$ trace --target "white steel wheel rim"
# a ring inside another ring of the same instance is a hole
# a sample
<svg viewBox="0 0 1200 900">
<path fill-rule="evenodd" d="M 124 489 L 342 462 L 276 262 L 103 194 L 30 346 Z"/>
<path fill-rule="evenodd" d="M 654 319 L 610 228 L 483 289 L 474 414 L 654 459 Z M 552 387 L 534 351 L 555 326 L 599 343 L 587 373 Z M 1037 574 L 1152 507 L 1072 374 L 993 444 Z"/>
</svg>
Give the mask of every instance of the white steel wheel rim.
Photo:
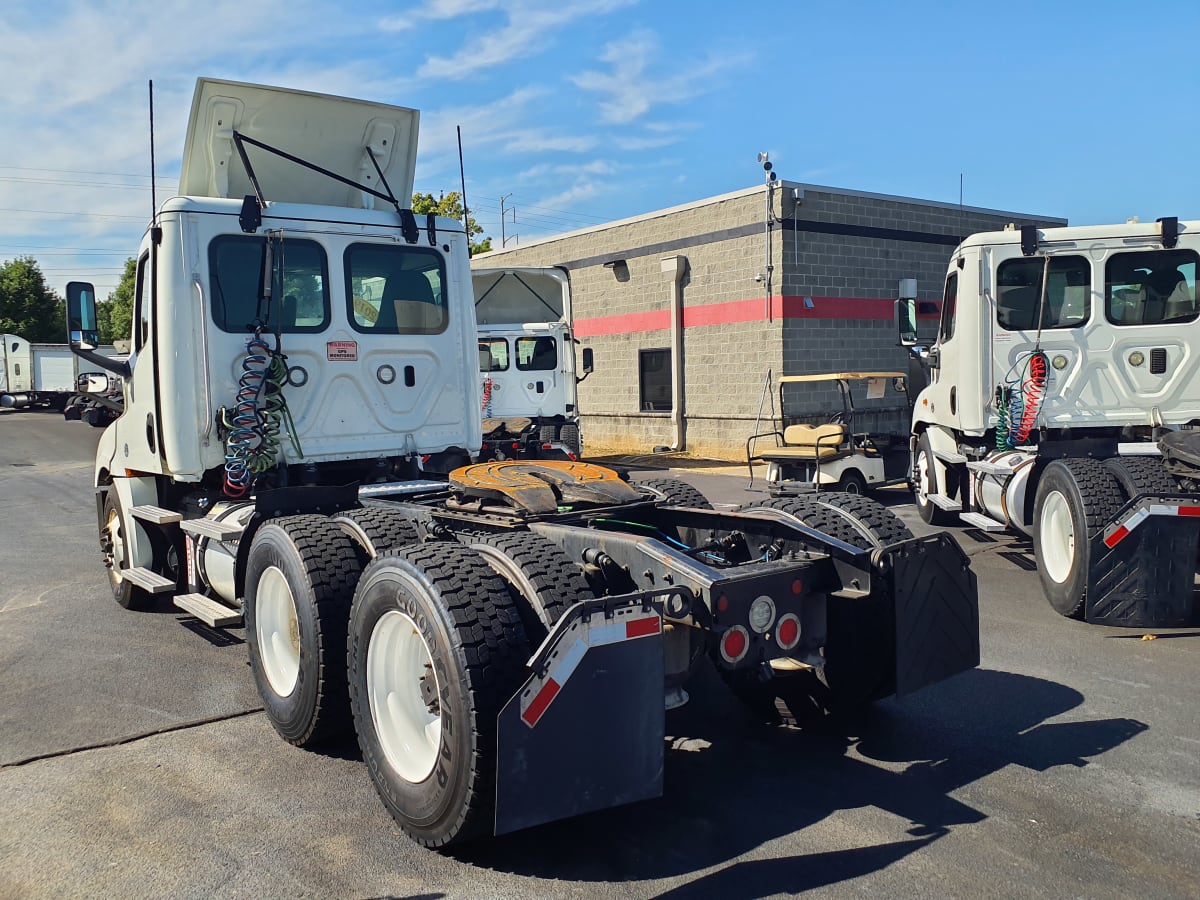
<svg viewBox="0 0 1200 900">
<path fill-rule="evenodd" d="M 1070 577 L 1075 555 L 1075 541 L 1074 524 L 1069 503 L 1062 493 L 1055 491 L 1048 494 L 1043 506 L 1039 528 L 1042 551 L 1042 565 L 1047 575 L 1056 583 L 1064 583 Z"/>
<path fill-rule="evenodd" d="M 300 649 L 298 615 L 292 591 L 282 571 L 278 567 L 270 566 L 260 576 L 255 598 L 255 628 L 263 670 L 273 691 L 281 697 L 289 696 L 295 688 L 298 678 L 300 663 Z"/>
<path fill-rule="evenodd" d="M 125 557 L 124 548 L 124 541 L 119 516 L 114 509 L 106 524 L 110 545 L 111 562 L 110 571 L 111 575 L 116 582 L 124 581 L 121 569 Z"/>
<path fill-rule="evenodd" d="M 394 610 L 384 613 L 373 628 L 367 651 L 367 693 L 373 724 L 386 759 L 399 776 L 410 783 L 419 783 L 432 775 L 441 743 L 441 716 L 428 708 L 422 693 L 422 677 L 432 678 L 436 697 L 441 695 L 428 646 L 413 620 L 403 613 Z"/>
<path fill-rule="evenodd" d="M 918 453 L 917 466 L 917 480 L 915 498 L 918 504 L 925 505 L 930 502 L 928 498 L 931 485 L 931 465 L 928 455 L 924 450 Z"/>
</svg>

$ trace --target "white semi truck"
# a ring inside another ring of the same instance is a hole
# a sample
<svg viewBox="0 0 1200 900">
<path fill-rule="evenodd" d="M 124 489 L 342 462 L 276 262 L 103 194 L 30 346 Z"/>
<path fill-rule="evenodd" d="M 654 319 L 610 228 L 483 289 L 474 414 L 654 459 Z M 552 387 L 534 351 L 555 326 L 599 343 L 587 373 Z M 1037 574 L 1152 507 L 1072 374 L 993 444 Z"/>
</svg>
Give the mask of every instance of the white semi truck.
<svg viewBox="0 0 1200 900">
<path fill-rule="evenodd" d="M 930 345 L 917 344 L 913 300 L 897 300 L 901 342 L 911 347 L 917 371 L 911 437 L 912 479 L 918 510 L 927 523 L 960 520 L 986 530 L 1010 530 L 1031 537 L 1040 580 L 1050 604 L 1062 614 L 1104 624 L 1157 627 L 1187 624 L 1192 615 L 1200 515 L 1200 309 L 1197 305 L 1200 222 L 1163 218 L 1154 223 L 1048 228 L 1022 227 L 967 237 L 950 258 L 936 340 Z"/>
<path fill-rule="evenodd" d="M 80 375 L 88 375 L 89 366 L 80 367 L 78 358 L 67 344 L 32 343 L 15 334 L 0 334 L 0 407 L 18 409 L 37 407 L 53 407 L 61 410 L 79 390 Z M 118 357 L 118 351 L 111 345 L 97 347 L 97 354 L 108 357 Z"/>
<path fill-rule="evenodd" d="M 101 436 L 94 471 L 99 540 L 113 595 L 124 608 L 145 608 L 161 596 L 215 628 L 244 624 L 252 674 L 272 725 L 288 742 L 305 747 L 354 731 L 380 798 L 408 836 L 436 848 L 661 794 L 665 709 L 686 701 L 686 678 L 699 665 L 714 664 L 735 692 L 766 719 L 790 721 L 921 688 L 979 663 L 976 583 L 963 555 L 945 534 L 915 540 L 895 517 L 867 499 L 837 495 L 779 500 L 739 512 L 715 512 L 700 493 L 675 479 L 633 487 L 607 469 L 571 461 L 468 462 L 482 442 L 478 342 L 466 236 L 460 222 L 428 215 L 419 221 L 396 199 L 411 196 L 418 116 L 413 109 L 200 78 L 188 126 L 179 193 L 159 208 L 139 247 L 131 357 L 104 365 L 124 378 L 125 411 Z M 68 329 L 79 354 L 93 360 L 95 297 L 90 284 L 68 288 Z"/>
<path fill-rule="evenodd" d="M 568 272 L 560 268 L 476 268 L 472 270 L 479 335 L 483 437 L 480 460 L 523 458 L 579 459 L 583 455 L 576 385 L 593 369 L 591 348 L 582 348 L 582 375 L 577 375 Z"/>
</svg>

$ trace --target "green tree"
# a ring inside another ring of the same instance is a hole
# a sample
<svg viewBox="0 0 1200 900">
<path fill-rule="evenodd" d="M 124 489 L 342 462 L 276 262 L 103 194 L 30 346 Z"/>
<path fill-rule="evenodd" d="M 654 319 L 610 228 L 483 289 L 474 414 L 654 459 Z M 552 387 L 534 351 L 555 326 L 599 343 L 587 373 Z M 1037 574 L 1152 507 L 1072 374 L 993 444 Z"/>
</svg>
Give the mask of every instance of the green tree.
<svg viewBox="0 0 1200 900">
<path fill-rule="evenodd" d="M 32 342 L 62 343 L 65 337 L 65 301 L 48 287 L 36 261 L 28 256 L 5 262 L 0 268 L 0 332 L 14 333 Z"/>
<path fill-rule="evenodd" d="M 436 200 L 431 193 L 414 193 L 412 199 L 412 210 L 415 214 L 422 215 L 432 212 L 438 215 L 462 221 L 464 210 L 459 192 L 451 191 L 451 193 L 440 195 Z M 482 234 L 483 230 L 468 212 L 467 218 L 468 228 L 468 238 L 471 239 L 470 252 L 471 256 L 491 251 L 491 240 L 490 236 L 476 243 L 473 239 L 476 235 Z"/>
<path fill-rule="evenodd" d="M 129 340 L 132 333 L 132 319 L 136 280 L 136 259 L 128 258 L 120 281 L 117 287 L 109 296 L 106 302 L 98 304 L 97 314 L 101 343 L 111 343 L 115 340 Z"/>
</svg>

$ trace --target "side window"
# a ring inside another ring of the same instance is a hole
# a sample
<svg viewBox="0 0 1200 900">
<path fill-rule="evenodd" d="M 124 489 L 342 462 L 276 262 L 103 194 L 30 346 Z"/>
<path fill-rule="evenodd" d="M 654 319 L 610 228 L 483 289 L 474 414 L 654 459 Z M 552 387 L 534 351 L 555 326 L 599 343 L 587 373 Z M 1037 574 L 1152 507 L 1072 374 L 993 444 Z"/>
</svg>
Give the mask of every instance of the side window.
<svg viewBox="0 0 1200 900">
<path fill-rule="evenodd" d="M 948 341 L 953 337 L 955 329 L 958 273 L 954 272 L 950 274 L 947 280 L 942 306 L 938 337 L 940 342 Z"/>
<path fill-rule="evenodd" d="M 1135 325 L 1191 322 L 1197 319 L 1197 252 L 1190 250 L 1176 249 L 1117 254 L 1110 257 L 1105 264 L 1105 311 L 1107 320 L 1114 325 Z"/>
<path fill-rule="evenodd" d="M 549 336 L 538 336 L 536 337 L 521 337 L 516 340 L 516 364 L 518 369 L 524 371 L 552 371 L 558 367 L 558 358 L 556 342 L 554 338 Z"/>
<path fill-rule="evenodd" d="M 1073 328 L 1086 323 L 1090 317 L 1091 267 L 1087 258 L 1079 256 L 1056 256 L 1050 258 L 1048 266 L 1044 257 L 1028 257 L 1005 260 L 997 268 L 997 322 L 1006 331 L 1025 331 L 1038 329 L 1038 308 L 1042 307 L 1041 329 Z M 1048 275 L 1043 303 L 1043 274 Z"/>
<path fill-rule="evenodd" d="M 509 366 L 509 356 L 507 340 L 502 338 L 484 339 L 478 342 L 480 366 L 480 372 L 506 371 Z"/>
<path fill-rule="evenodd" d="M 448 324 L 447 304 L 443 287 L 447 282 L 442 255 L 433 249 L 377 244 L 352 244 L 345 252 L 344 260 L 349 322 L 356 331 L 371 334 L 434 334 L 444 332 Z"/>
<path fill-rule="evenodd" d="M 313 241 L 286 238 L 275 242 L 275 277 L 270 308 L 260 308 L 263 249 L 265 238 L 260 236 L 225 235 L 215 238 L 209 246 L 209 257 L 213 320 L 223 331 L 235 333 L 251 332 L 260 323 L 284 333 L 322 332 L 330 322 L 330 307 L 326 258 L 322 247 Z"/>
<path fill-rule="evenodd" d="M 670 411 L 672 407 L 671 378 L 671 349 L 666 349 L 639 350 L 639 394 L 640 408 L 642 412 L 653 412 Z"/>
<path fill-rule="evenodd" d="M 151 285 L 149 259 L 149 253 L 141 255 L 136 266 L 135 285 L 135 306 L 133 318 L 133 342 L 135 350 L 140 350 L 145 344 L 149 342 L 150 334 Z"/>
</svg>

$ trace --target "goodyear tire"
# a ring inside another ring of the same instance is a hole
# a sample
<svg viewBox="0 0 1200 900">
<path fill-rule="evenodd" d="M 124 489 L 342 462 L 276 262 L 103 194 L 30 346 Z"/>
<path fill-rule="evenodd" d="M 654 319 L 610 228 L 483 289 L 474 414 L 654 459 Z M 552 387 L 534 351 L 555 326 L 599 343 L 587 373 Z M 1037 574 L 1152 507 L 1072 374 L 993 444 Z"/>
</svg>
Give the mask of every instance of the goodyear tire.
<svg viewBox="0 0 1200 900">
<path fill-rule="evenodd" d="M 268 717 L 278 733 L 288 742 L 303 748 L 343 735 L 351 724 L 345 670 L 346 634 L 350 605 L 361 568 L 354 543 L 329 519 L 318 515 L 300 515 L 269 520 L 255 532 L 247 560 L 244 614 L 251 669 Z"/>
<path fill-rule="evenodd" d="M 132 526 L 122 511 L 115 487 L 107 492 L 103 512 L 103 523 L 99 535 L 100 546 L 106 568 L 111 591 L 115 600 L 121 607 L 131 610 L 146 610 L 155 604 L 153 595 L 123 578 L 122 572 L 130 567 L 127 543 L 127 528 Z"/>
<path fill-rule="evenodd" d="M 392 817 L 411 838 L 427 847 L 444 847 L 490 833 L 494 817 L 497 715 L 523 682 L 529 647 L 517 610 L 504 584 L 475 551 L 453 542 L 412 547 L 379 556 L 363 573 L 351 608 L 349 662 L 351 704 L 359 743 L 376 790 Z"/>
<path fill-rule="evenodd" d="M 1053 461 L 1043 471 L 1037 487 L 1034 514 L 1034 551 L 1039 576 L 1046 598 L 1056 611 L 1069 618 L 1080 618 L 1086 599 L 1087 575 L 1090 563 L 1090 542 L 1119 510 L 1123 503 L 1120 484 L 1110 470 L 1095 459 L 1073 458 Z"/>
<path fill-rule="evenodd" d="M 914 489 L 914 502 L 923 521 L 932 525 L 952 525 L 957 519 L 956 515 L 935 505 L 929 498 L 930 494 L 949 494 L 949 484 L 945 486 L 948 490 L 940 491 L 938 483 L 936 461 L 928 435 L 923 433 L 918 442 Z M 948 483 L 951 479 L 951 473 L 947 471 L 946 476 Z"/>
<path fill-rule="evenodd" d="M 497 534 L 481 534 L 464 536 L 463 543 L 475 550 L 506 583 L 516 605 L 531 646 L 537 647 L 562 615 L 574 604 L 595 597 L 581 569 L 556 545 L 544 537 L 530 532 L 510 532 Z"/>
<path fill-rule="evenodd" d="M 419 536 L 414 523 L 395 510 L 377 506 L 368 506 L 339 513 L 331 517 L 332 521 L 348 535 L 363 552 L 364 564 L 387 550 L 405 547 L 419 542 Z"/>
<path fill-rule="evenodd" d="M 712 504 L 698 489 L 683 481 L 675 478 L 660 478 L 641 481 L 637 483 L 638 487 L 647 488 L 656 496 L 668 505 L 705 509 L 713 509 Z"/>
</svg>

